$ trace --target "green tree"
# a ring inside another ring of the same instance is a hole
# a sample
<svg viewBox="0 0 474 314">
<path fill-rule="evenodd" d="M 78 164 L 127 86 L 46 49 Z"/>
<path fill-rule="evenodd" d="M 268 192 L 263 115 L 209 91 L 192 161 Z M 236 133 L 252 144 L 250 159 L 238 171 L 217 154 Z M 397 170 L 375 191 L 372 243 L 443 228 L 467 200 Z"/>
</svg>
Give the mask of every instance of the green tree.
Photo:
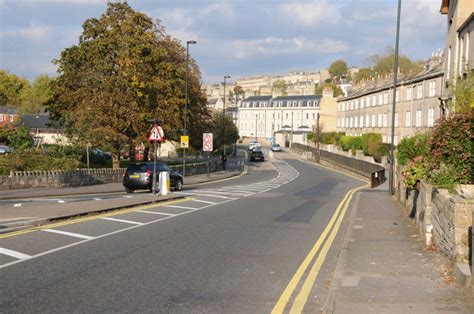
<svg viewBox="0 0 474 314">
<path fill-rule="evenodd" d="M 454 85 L 453 95 L 454 97 L 454 111 L 458 112 L 467 113 L 471 112 L 472 115 L 474 108 L 474 74 L 470 71 L 465 79 L 458 79 Z"/>
<path fill-rule="evenodd" d="M 53 94 L 52 89 L 52 85 L 53 79 L 45 75 L 39 75 L 35 80 L 30 88 L 26 88 L 22 89 L 21 98 L 20 112 L 24 114 L 34 114 L 42 112 L 47 104 L 51 99 Z"/>
<path fill-rule="evenodd" d="M 19 77 L 13 74 L 10 74 L 4 70 L 0 70 L 0 106 L 10 106 L 19 107 L 21 103 L 21 95 L 23 91 L 29 89 L 30 87 L 28 80 Z"/>
<path fill-rule="evenodd" d="M 224 117 L 222 113 L 216 112 L 212 116 L 212 122 L 210 132 L 214 133 L 214 148 L 216 149 L 221 147 L 223 143 L 226 145 L 231 145 L 235 143 L 239 139 L 239 135 L 237 127 L 229 116 Z"/>
<path fill-rule="evenodd" d="M 16 150 L 20 150 L 21 151 L 26 149 L 32 147 L 33 143 L 33 140 L 29 132 L 28 128 L 22 126 L 18 126 L 6 125 L 0 127 L 0 142 L 8 145 L 12 147 Z"/>
<path fill-rule="evenodd" d="M 281 80 L 276 80 L 273 84 L 273 88 L 279 91 L 281 91 L 280 92 L 282 96 L 286 96 L 287 95 L 287 91 L 288 87 L 285 81 Z"/>
<path fill-rule="evenodd" d="M 394 51 L 390 49 L 383 54 L 378 54 L 374 55 L 369 58 L 373 66 L 372 68 L 374 72 L 378 75 L 386 75 L 393 72 L 395 59 Z M 423 70 L 422 65 L 418 62 L 414 62 L 407 57 L 400 55 L 399 57 L 398 64 L 400 73 L 407 75 L 413 75 L 417 74 Z"/>
<path fill-rule="evenodd" d="M 375 74 L 375 72 L 370 68 L 361 68 L 357 73 L 354 79 L 354 82 L 357 83 L 363 80 L 367 80 L 372 78 Z"/>
<path fill-rule="evenodd" d="M 346 76 L 348 71 L 347 63 L 345 61 L 341 60 L 336 60 L 331 64 L 329 68 L 329 72 L 331 76 L 331 78 L 335 78 L 339 80 L 342 77 Z"/>
<path fill-rule="evenodd" d="M 238 99 L 243 99 L 245 96 L 245 92 L 241 86 L 237 85 L 234 88 L 234 93 Z"/>
<path fill-rule="evenodd" d="M 328 86 L 332 88 L 333 92 L 333 96 L 336 97 L 340 96 L 344 94 L 340 86 L 336 84 L 332 83 L 322 83 L 324 84 L 319 84 L 315 86 L 315 95 L 320 95 L 322 96 L 324 88 Z"/>
<path fill-rule="evenodd" d="M 145 140 L 150 128 L 150 119 L 160 119 L 167 139 L 177 139 L 183 126 L 184 88 L 186 65 L 186 49 L 175 39 L 166 34 L 163 27 L 144 14 L 133 10 L 126 2 L 108 3 L 106 11 L 99 19 L 93 18 L 87 19 L 83 24 L 83 30 L 78 44 L 63 50 L 59 59 L 55 60 L 59 74 L 53 83 L 54 96 L 48 106 L 52 119 L 64 127 L 71 140 L 78 143 L 101 147 L 112 152 L 113 167 L 118 168 L 121 148 L 128 144 Z M 194 60 L 190 60 L 189 82 L 188 129 L 192 130 L 202 117 L 209 115 L 205 106 L 205 96 L 202 92 L 200 84 L 200 72 Z"/>
</svg>

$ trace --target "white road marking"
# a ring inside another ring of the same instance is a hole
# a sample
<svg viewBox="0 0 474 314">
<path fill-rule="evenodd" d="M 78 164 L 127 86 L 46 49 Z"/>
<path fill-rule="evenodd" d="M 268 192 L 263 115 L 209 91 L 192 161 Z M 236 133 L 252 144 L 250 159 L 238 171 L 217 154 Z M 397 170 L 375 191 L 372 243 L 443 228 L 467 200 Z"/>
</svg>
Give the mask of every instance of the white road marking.
<svg viewBox="0 0 474 314">
<path fill-rule="evenodd" d="M 108 217 L 102 217 L 104 218 L 100 218 L 100 219 L 112 221 L 127 223 L 132 224 L 139 225 L 143 225 L 143 223 L 139 222 L 132 221 L 128 220 L 119 219 Z"/>
<path fill-rule="evenodd" d="M 238 198 L 224 197 L 226 196 L 216 195 L 204 194 L 196 192 L 173 192 L 179 194 L 192 195 L 208 197 L 224 199 L 231 200 L 235 200 Z"/>
<path fill-rule="evenodd" d="M 31 258 L 31 256 L 15 251 L 3 248 L 0 248 L 0 254 L 6 255 L 12 257 L 19 259 L 26 259 Z"/>
<path fill-rule="evenodd" d="M 209 204 L 219 204 L 215 202 L 201 200 L 193 198 L 192 201 L 204 203 Z"/>
<path fill-rule="evenodd" d="M 15 202 L 14 207 L 21 207 L 22 205 L 22 203 L 16 203 Z"/>
<path fill-rule="evenodd" d="M 138 211 L 135 212 L 138 212 L 150 214 L 162 215 L 169 216 L 177 216 L 174 214 L 159 212 L 149 211 L 142 210 Z"/>
<path fill-rule="evenodd" d="M 56 202 L 61 203 L 65 203 L 65 201 L 63 200 L 59 200 Z"/>
<path fill-rule="evenodd" d="M 206 193 L 211 193 L 224 194 L 228 194 L 240 196 L 247 194 L 248 193 L 236 193 L 227 191 L 213 190 L 202 190 Z"/>
<path fill-rule="evenodd" d="M 103 200 L 100 198 L 94 198 L 94 200 L 99 201 Z"/>
<path fill-rule="evenodd" d="M 73 237 L 84 239 L 94 239 L 94 237 L 81 234 L 76 233 L 68 232 L 52 229 L 46 229 L 41 231 L 53 233 L 70 236 Z"/>
<path fill-rule="evenodd" d="M 199 209 L 201 208 L 196 208 L 184 206 L 172 205 L 163 205 L 163 207 L 169 207 L 174 208 L 185 209 L 194 210 Z"/>
<path fill-rule="evenodd" d="M 128 195 L 122 197 L 127 198 L 129 198 L 130 199 L 134 197 L 130 196 L 126 196 Z"/>
</svg>

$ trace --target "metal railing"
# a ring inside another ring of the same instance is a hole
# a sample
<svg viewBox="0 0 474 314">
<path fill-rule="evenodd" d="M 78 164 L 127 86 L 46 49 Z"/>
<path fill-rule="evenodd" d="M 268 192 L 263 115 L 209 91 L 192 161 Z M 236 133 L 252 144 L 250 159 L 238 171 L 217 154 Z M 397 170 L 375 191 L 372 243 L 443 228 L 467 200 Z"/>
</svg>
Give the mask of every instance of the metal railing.
<svg viewBox="0 0 474 314">
<path fill-rule="evenodd" d="M 326 151 L 320 150 L 320 159 L 356 173 L 369 179 L 370 179 L 372 187 L 375 187 L 385 182 L 385 168 L 381 166 L 372 163 L 341 155 L 333 153 Z M 314 159 L 318 153 L 316 148 L 298 143 L 293 143 L 291 148 L 301 152 L 310 152 Z"/>
</svg>

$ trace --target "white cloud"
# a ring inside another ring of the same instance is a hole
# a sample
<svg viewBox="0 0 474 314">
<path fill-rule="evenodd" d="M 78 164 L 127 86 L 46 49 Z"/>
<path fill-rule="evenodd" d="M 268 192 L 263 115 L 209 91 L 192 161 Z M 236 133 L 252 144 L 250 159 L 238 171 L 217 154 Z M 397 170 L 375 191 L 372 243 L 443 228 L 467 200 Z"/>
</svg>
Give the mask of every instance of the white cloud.
<svg viewBox="0 0 474 314">
<path fill-rule="evenodd" d="M 272 37 L 267 37 L 262 39 L 246 40 L 236 40 L 232 42 L 234 58 L 244 59 L 260 55 L 279 55 L 303 53 L 336 53 L 346 51 L 350 48 L 343 42 L 338 40 L 329 39 L 317 40 L 310 40 L 303 37 L 286 38 Z"/>
<path fill-rule="evenodd" d="M 341 15 L 340 10 L 338 6 L 333 4 L 326 0 L 312 0 L 314 1 L 306 2 L 288 3 L 280 6 L 282 12 L 288 15 L 285 19 L 291 16 L 291 20 L 295 21 L 300 24 L 307 26 L 311 26 L 316 25 L 323 23 L 337 23 L 341 19 Z"/>
<path fill-rule="evenodd" d="M 32 41 L 41 41 L 47 39 L 51 36 L 52 31 L 52 27 L 43 25 L 30 25 L 29 27 L 21 29 L 22 30 L 18 31 L 19 35 L 23 37 Z"/>
<path fill-rule="evenodd" d="M 235 17 L 234 11 L 232 7 L 229 3 L 223 2 L 216 2 L 202 8 L 198 11 L 200 15 L 204 17 L 209 16 L 216 15 L 220 17 L 231 18 Z"/>
</svg>

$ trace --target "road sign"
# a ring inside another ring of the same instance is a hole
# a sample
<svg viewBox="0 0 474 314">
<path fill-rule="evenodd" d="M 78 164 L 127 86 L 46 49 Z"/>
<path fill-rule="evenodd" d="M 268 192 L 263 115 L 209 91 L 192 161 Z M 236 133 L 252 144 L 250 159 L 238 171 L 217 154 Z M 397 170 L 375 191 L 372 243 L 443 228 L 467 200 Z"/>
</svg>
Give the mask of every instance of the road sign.
<svg viewBox="0 0 474 314">
<path fill-rule="evenodd" d="M 180 142 L 181 148 L 189 148 L 189 136 L 181 136 L 180 138 Z"/>
<path fill-rule="evenodd" d="M 213 133 L 203 133 L 203 151 L 213 152 Z"/>
<path fill-rule="evenodd" d="M 163 129 L 159 126 L 155 125 L 152 129 L 148 138 L 149 141 L 155 141 L 162 142 L 164 139 L 164 134 Z"/>
</svg>

